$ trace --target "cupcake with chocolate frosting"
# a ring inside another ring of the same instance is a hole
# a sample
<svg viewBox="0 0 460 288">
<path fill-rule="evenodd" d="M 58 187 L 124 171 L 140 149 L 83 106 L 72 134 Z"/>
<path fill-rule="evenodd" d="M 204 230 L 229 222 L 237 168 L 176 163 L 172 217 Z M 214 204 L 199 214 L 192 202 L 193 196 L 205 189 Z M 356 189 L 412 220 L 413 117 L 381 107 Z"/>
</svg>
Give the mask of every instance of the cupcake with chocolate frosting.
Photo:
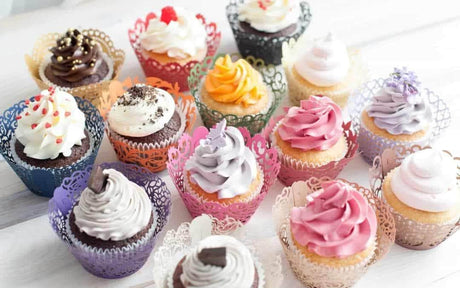
<svg viewBox="0 0 460 288">
<path fill-rule="evenodd" d="M 233 237 L 221 235 L 214 235 L 201 240 L 198 246 L 180 260 L 175 269 L 172 275 L 172 281 L 169 282 L 168 288 L 189 288 L 193 287 L 198 288 L 215 288 L 231 288 L 235 287 L 244 288 L 259 288 L 263 282 L 259 277 L 261 267 L 257 265 L 248 249 L 240 242 Z"/>
<path fill-rule="evenodd" d="M 211 129 L 206 139 L 201 140 L 199 145 L 195 149 L 194 153 L 185 164 L 185 182 L 186 190 L 192 193 L 204 203 L 209 202 L 217 202 L 226 205 L 241 202 L 249 202 L 259 195 L 263 182 L 264 175 L 252 151 L 246 146 L 241 132 L 236 127 L 226 127 L 226 122 L 224 118 L 216 127 Z"/>
<path fill-rule="evenodd" d="M 324 37 L 310 40 L 306 39 L 299 40 L 298 43 L 292 43 L 283 47 L 283 64 L 289 88 L 289 94 L 291 101 L 296 105 L 302 100 L 307 99 L 312 95 L 323 95 L 329 97 L 336 103 L 343 108 L 347 103 L 348 97 L 351 93 L 353 89 L 360 85 L 362 80 L 362 68 L 357 58 L 357 52 L 349 50 L 341 40 L 337 39 L 331 32 Z"/>
<path fill-rule="evenodd" d="M 51 56 L 49 61 L 43 61 L 40 71 L 41 79 L 50 84 L 65 88 L 73 88 L 101 82 L 112 78 L 113 72 L 113 62 L 108 55 L 103 52 L 99 44 L 89 36 L 83 34 L 78 30 L 70 28 L 67 32 L 56 40 L 56 45 L 50 48 Z"/>
</svg>

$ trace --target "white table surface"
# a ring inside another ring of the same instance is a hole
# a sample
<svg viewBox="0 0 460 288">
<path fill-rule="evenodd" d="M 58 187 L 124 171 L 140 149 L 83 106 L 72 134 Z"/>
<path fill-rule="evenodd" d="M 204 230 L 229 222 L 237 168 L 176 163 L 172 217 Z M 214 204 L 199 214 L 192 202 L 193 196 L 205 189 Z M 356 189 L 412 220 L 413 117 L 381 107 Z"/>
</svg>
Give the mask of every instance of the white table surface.
<svg viewBox="0 0 460 288">
<path fill-rule="evenodd" d="M 396 66 L 406 66 L 417 72 L 424 85 L 437 92 L 448 104 L 452 113 L 452 125 L 435 145 L 460 156 L 460 36 L 460 7 L 455 0 L 428 1 L 374 0 L 310 0 L 313 19 L 307 32 L 317 36 L 331 30 L 349 45 L 360 48 L 368 64 L 371 77 L 384 77 Z M 121 73 L 121 78 L 138 75 L 142 78 L 143 74 L 128 41 L 127 32 L 137 18 L 166 5 L 181 6 L 203 14 L 218 23 L 223 35 L 219 52 L 236 52 L 236 47 L 225 16 L 225 0 L 128 1 L 118 0 L 87 0 L 74 7 L 53 7 L 0 20 L 1 65 L 0 74 L 1 91 L 0 112 L 15 103 L 38 92 L 24 62 L 24 54 L 30 53 L 36 39 L 43 33 L 64 31 L 69 27 L 84 28 L 88 27 L 101 29 L 111 36 L 116 46 L 126 51 L 126 60 Z M 86 272 L 67 250 L 65 246 L 54 234 L 47 220 L 47 199 L 32 195 L 5 162 L 0 163 L 0 287 L 131 287 L 151 281 L 154 269 L 152 256 L 140 271 L 129 277 L 117 280 L 100 279 Z M 356 287 L 458 287 L 460 282 L 460 232 L 436 248 L 429 251 L 413 251 L 394 245 L 387 256 L 369 269 L 368 273 L 357 283 Z M 280 253 L 285 261 L 274 230 L 271 215 L 271 208 L 277 195 L 284 187 L 277 181 L 246 228 L 246 234 L 269 253 Z M 183 221 L 190 221 L 190 217 L 167 173 L 163 171 L 159 174 L 166 182 L 173 195 L 172 217 L 165 230 L 174 229 Z M 368 187 L 367 164 L 358 156 L 343 171 L 339 176 Z M 96 162 L 115 161 L 116 157 L 108 141 L 104 139 Z M 284 262 L 284 281 L 282 287 L 303 287 L 294 277 L 288 265 Z"/>
</svg>

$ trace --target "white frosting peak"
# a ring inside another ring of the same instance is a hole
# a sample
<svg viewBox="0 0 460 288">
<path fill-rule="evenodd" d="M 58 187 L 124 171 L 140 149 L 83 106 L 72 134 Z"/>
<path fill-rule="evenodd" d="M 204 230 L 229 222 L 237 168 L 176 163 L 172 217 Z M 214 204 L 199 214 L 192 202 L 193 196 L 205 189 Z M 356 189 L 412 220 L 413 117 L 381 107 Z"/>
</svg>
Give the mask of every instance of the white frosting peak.
<svg viewBox="0 0 460 288">
<path fill-rule="evenodd" d="M 26 100 L 27 106 L 18 117 L 18 126 L 15 133 L 18 141 L 24 145 L 24 152 L 28 157 L 36 159 L 56 159 L 61 153 L 66 157 L 71 155 L 73 146 L 82 144 L 81 140 L 86 137 L 84 133 L 85 125 L 85 115 L 79 108 L 73 96 L 56 88 L 52 94 L 48 90 L 44 90 L 32 100 Z"/>
<path fill-rule="evenodd" d="M 123 174 L 116 170 L 112 169 L 107 169 L 102 172 L 108 176 L 108 182 L 104 191 L 99 194 L 94 193 L 91 189 L 87 188 L 81 194 L 78 204 L 74 207 L 75 223 L 80 230 L 93 237 L 108 241 L 106 240 L 118 241 L 130 238 L 145 228 L 149 222 L 152 215 L 152 204 L 147 194 L 144 189 L 135 183 L 128 180 Z"/>
<path fill-rule="evenodd" d="M 446 153 L 435 149 L 426 149 L 414 153 L 406 157 L 394 174 L 391 181 L 391 185 L 393 192 L 399 200 L 409 206 L 423 211 L 434 212 L 440 212 L 449 210 L 452 207 L 460 200 L 460 191 L 458 190 L 456 176 L 457 165 L 452 157 Z"/>
<path fill-rule="evenodd" d="M 239 20 L 249 23 L 254 29 L 265 32 L 270 33 L 278 32 L 287 27 L 298 22 L 298 20 L 300 13 L 300 6 L 298 0 L 248 0 L 238 7 L 239 13 Z"/>
<path fill-rule="evenodd" d="M 180 278 L 184 286 L 188 288 L 243 288 L 251 288 L 254 281 L 255 273 L 255 266 L 250 252 L 244 245 L 233 237 L 221 235 L 214 235 L 206 238 L 199 243 L 197 249 L 187 256 L 183 264 L 183 273 Z M 221 247 L 226 247 L 226 267 L 221 267 L 203 264 L 198 257 L 199 252 L 205 248 L 218 248 Z"/>
<path fill-rule="evenodd" d="M 296 70 L 304 79 L 317 86 L 324 87 L 334 86 L 344 80 L 348 73 L 350 64 L 347 48 L 346 48 L 345 44 L 329 33 L 328 35 L 322 38 L 316 39 L 307 47 L 305 54 L 300 56 L 298 60 L 293 64 Z"/>
<path fill-rule="evenodd" d="M 151 20 L 148 24 L 148 28 L 140 37 L 141 44 L 144 49 L 155 53 L 166 54 L 172 58 L 184 59 L 195 55 L 201 50 L 206 48 L 206 39 L 207 35 L 204 27 L 200 21 L 196 17 L 196 16 L 182 8 L 174 8 L 177 16 L 177 21 L 172 21 L 167 24 L 161 21 L 159 16 Z"/>
</svg>

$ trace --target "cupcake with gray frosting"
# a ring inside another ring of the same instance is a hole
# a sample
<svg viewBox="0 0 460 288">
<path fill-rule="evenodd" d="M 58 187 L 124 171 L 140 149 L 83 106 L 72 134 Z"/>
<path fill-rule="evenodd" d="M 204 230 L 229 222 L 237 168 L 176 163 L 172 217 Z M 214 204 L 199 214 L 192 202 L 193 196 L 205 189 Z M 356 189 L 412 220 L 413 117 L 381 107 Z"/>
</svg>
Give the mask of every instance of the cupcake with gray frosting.
<svg viewBox="0 0 460 288">
<path fill-rule="evenodd" d="M 260 266 L 253 258 L 247 247 L 233 237 L 221 235 L 214 235 L 206 238 L 201 241 L 198 246 L 180 260 L 175 269 L 172 275 L 172 282 L 169 282 L 168 288 L 232 288 L 236 287 L 241 288 L 257 288 L 263 286 L 263 279 L 260 279 L 261 275 Z"/>
</svg>

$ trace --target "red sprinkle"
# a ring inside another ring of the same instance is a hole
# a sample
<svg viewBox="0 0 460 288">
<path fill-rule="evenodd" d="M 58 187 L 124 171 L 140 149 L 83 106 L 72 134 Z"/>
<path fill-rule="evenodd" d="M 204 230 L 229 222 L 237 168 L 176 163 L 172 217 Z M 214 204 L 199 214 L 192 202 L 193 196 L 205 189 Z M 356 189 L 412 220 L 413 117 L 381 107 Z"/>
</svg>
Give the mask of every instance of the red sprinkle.
<svg viewBox="0 0 460 288">
<path fill-rule="evenodd" d="M 54 99 L 51 97 L 49 97 L 49 101 L 53 103 L 54 103 Z"/>
<path fill-rule="evenodd" d="M 47 122 L 45 125 L 45 128 L 50 128 L 51 126 L 51 124 Z"/>
<path fill-rule="evenodd" d="M 69 111 L 65 112 L 65 117 L 67 117 L 71 115 L 71 112 L 67 112 Z"/>
<path fill-rule="evenodd" d="M 55 88 L 53 87 L 49 87 L 48 90 L 49 91 L 51 95 L 53 95 L 55 91 Z"/>
<path fill-rule="evenodd" d="M 29 116 L 30 114 L 31 113 L 27 112 L 26 111 L 25 116 Z"/>
<path fill-rule="evenodd" d="M 266 10 L 267 8 L 263 2 L 264 1 L 259 0 L 258 3 L 258 5 L 261 9 Z"/>
<path fill-rule="evenodd" d="M 16 115 L 16 120 L 18 120 L 22 118 L 22 116 L 18 115 L 17 117 Z"/>
<path fill-rule="evenodd" d="M 58 138 L 57 140 L 56 138 L 56 143 L 58 144 L 62 143 L 62 138 Z"/>
<path fill-rule="evenodd" d="M 161 21 L 167 24 L 168 24 L 172 21 L 176 21 L 178 20 L 177 15 L 173 7 L 171 6 L 166 6 L 161 10 L 161 14 L 160 21 Z"/>
<path fill-rule="evenodd" d="M 34 111 L 38 110 L 39 106 L 39 104 L 37 104 L 33 107 L 33 111 Z"/>
<path fill-rule="evenodd" d="M 40 101 L 42 96 L 40 95 L 38 95 L 34 97 L 35 101 Z"/>
<path fill-rule="evenodd" d="M 57 117 L 59 115 L 59 111 L 55 111 L 53 114 L 54 117 Z"/>
<path fill-rule="evenodd" d="M 31 129 L 35 129 L 36 128 L 38 124 L 35 123 L 31 125 Z"/>
<path fill-rule="evenodd" d="M 45 115 L 47 114 L 47 109 L 45 108 L 42 109 L 42 114 Z"/>
<path fill-rule="evenodd" d="M 26 101 L 25 99 L 25 104 L 28 105 L 30 104 L 30 100 L 28 98 Z"/>
</svg>

